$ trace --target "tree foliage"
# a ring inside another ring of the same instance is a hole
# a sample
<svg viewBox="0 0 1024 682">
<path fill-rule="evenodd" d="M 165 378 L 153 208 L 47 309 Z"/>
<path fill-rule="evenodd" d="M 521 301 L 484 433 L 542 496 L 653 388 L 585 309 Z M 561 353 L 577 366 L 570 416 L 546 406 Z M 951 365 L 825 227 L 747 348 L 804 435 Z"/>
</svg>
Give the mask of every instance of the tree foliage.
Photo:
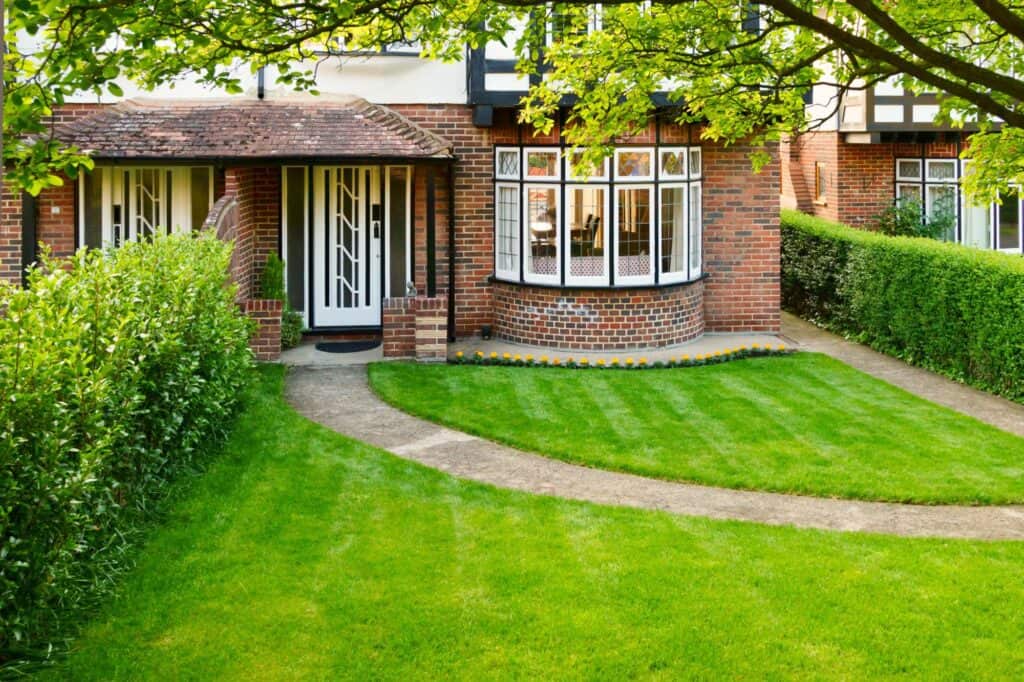
<svg viewBox="0 0 1024 682">
<path fill-rule="evenodd" d="M 523 70 L 549 72 L 524 101 L 523 119 L 543 128 L 551 126 L 561 107 L 571 103 L 569 142 L 589 148 L 588 158 L 595 160 L 615 138 L 640 127 L 652 110 L 651 91 L 664 91 L 676 103 L 680 121 L 705 120 L 704 136 L 729 142 L 747 138 L 760 143 L 822 123 L 806 116 L 803 95 L 815 84 L 852 92 L 891 78 L 914 92 L 940 92 L 940 120 L 957 125 L 976 124 L 980 129 L 966 152 L 981 161 L 967 180 L 968 190 L 990 197 L 1007 184 L 1024 181 L 1024 83 L 1013 75 L 1024 57 L 1024 7 L 995 0 L 767 0 L 753 4 L 739 0 L 670 0 L 650 3 L 604 2 L 598 31 L 582 30 L 594 17 L 590 3 L 572 0 L 554 4 L 533 0 L 296 0 L 284 3 L 249 0 L 77 0 L 16 0 L 8 4 L 7 43 L 19 45 L 6 57 L 5 160 L 15 163 L 14 179 L 32 191 L 57 181 L 54 169 L 74 173 L 82 158 L 52 143 L 45 123 L 47 112 L 77 91 L 119 95 L 118 78 L 130 78 L 149 88 L 188 76 L 229 92 L 238 92 L 240 72 L 273 65 L 284 86 L 315 91 L 316 66 L 333 56 L 325 48 L 368 49 L 400 41 L 417 41 L 431 58 L 454 59 L 490 40 L 505 40 L 515 26 L 531 25 L 514 44 Z"/>
</svg>

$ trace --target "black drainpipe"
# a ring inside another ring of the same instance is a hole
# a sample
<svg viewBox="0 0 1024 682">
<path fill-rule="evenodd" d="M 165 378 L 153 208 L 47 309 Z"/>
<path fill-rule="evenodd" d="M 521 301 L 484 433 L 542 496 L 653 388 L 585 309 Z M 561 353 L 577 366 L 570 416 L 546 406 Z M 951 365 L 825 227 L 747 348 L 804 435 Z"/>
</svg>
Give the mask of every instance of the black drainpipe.
<svg viewBox="0 0 1024 682">
<path fill-rule="evenodd" d="M 37 229 L 36 198 L 27 192 L 22 192 L 22 214 L 21 227 L 22 255 L 21 259 L 22 269 L 22 285 L 27 286 L 27 269 L 37 261 Z"/>
<path fill-rule="evenodd" d="M 265 95 L 265 67 L 259 67 L 257 74 L 257 96 L 259 100 L 263 100 Z"/>
<path fill-rule="evenodd" d="M 455 227 L 456 223 L 454 177 L 454 160 L 448 163 L 448 291 L 447 314 L 448 340 L 453 343 L 456 339 L 455 290 L 455 276 L 456 250 Z"/>
</svg>

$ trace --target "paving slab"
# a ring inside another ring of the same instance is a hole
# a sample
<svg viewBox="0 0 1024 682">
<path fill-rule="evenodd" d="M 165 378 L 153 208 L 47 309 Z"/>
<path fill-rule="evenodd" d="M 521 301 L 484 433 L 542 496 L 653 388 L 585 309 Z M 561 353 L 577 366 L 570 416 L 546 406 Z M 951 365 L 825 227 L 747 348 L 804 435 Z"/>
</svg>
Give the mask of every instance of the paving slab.
<svg viewBox="0 0 1024 682">
<path fill-rule="evenodd" d="M 421 420 L 385 404 L 369 388 L 365 366 L 300 367 L 289 370 L 285 396 L 300 414 L 333 430 L 458 477 L 515 490 L 603 504 L 664 511 L 677 514 L 837 531 L 853 531 L 907 536 L 1000 540 L 1024 540 L 1024 506 L 929 506 L 853 501 L 728 489 L 666 481 L 580 466 L 528 453 Z"/>
</svg>

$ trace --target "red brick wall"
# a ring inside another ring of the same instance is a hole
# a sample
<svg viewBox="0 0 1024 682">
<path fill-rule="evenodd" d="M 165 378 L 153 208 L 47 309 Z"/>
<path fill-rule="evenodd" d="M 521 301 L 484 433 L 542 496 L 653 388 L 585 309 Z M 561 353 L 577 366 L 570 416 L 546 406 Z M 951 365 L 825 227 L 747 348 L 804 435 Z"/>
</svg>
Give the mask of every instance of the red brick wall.
<svg viewBox="0 0 1024 682">
<path fill-rule="evenodd" d="M 5 184 L 0 205 L 0 280 L 6 281 L 17 284 L 21 282 L 22 273 L 21 268 L 22 249 L 21 236 L 21 214 L 22 204 L 20 194 L 11 191 L 10 187 Z"/>
<path fill-rule="evenodd" d="M 414 303 L 415 299 L 411 298 L 398 297 L 385 299 L 382 305 L 382 351 L 384 357 L 399 358 L 410 358 L 415 356 L 416 338 L 416 316 Z"/>
<path fill-rule="evenodd" d="M 495 335 L 516 343 L 585 350 L 609 350 L 645 347 L 659 347 L 683 342 L 702 335 L 704 327 L 703 282 L 658 288 L 630 289 L 559 289 L 494 282 Z"/>
<path fill-rule="evenodd" d="M 239 295 L 242 300 L 259 296 L 259 288 L 263 267 L 269 254 L 278 251 L 280 223 L 280 169 L 275 167 L 240 167 L 227 169 L 225 176 L 225 192 L 234 195 L 238 203 L 238 230 L 235 246 L 237 263 L 242 274 L 238 279 Z"/>
<path fill-rule="evenodd" d="M 727 147 L 703 145 L 704 180 L 703 188 L 704 242 L 704 270 L 709 276 L 704 288 L 705 321 L 707 330 L 717 332 L 777 332 L 780 327 L 780 288 L 779 165 L 777 150 L 773 149 L 773 160 L 757 174 L 752 174 L 750 156 L 754 149 L 741 143 Z"/>
<path fill-rule="evenodd" d="M 382 340 L 384 357 L 397 358 L 415 358 L 421 361 L 438 361 L 446 359 L 447 343 L 447 299 L 443 296 L 431 298 L 424 296 L 417 297 L 393 298 L 386 299 L 383 304 L 383 319 Z"/>
<path fill-rule="evenodd" d="M 780 147 L 780 155 L 785 156 L 785 161 L 780 165 L 782 202 L 807 213 L 831 220 L 838 220 L 839 191 L 838 132 L 810 132 L 784 142 Z M 826 164 L 826 195 L 824 203 L 816 203 L 815 198 L 815 168 L 818 161 Z"/>
<path fill-rule="evenodd" d="M 74 253 L 76 241 L 76 211 L 77 181 L 64 178 L 64 186 L 51 188 L 40 193 L 36 200 L 37 214 L 37 240 L 51 246 L 53 255 L 57 257 L 68 257 Z"/>
</svg>

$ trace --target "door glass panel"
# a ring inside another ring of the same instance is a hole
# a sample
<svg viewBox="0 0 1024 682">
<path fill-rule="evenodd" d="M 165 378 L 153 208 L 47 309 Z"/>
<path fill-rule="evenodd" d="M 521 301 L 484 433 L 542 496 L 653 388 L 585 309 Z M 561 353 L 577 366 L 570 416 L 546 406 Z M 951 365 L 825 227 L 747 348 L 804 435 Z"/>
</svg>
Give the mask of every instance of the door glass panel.
<svg viewBox="0 0 1024 682">
<path fill-rule="evenodd" d="M 652 275 L 650 267 L 651 227 L 651 192 L 649 188 L 619 188 L 618 196 L 617 232 L 618 236 L 616 277 L 646 277 Z"/>
<path fill-rule="evenodd" d="M 1004 250 L 1019 250 L 1021 246 L 1020 237 L 1020 202 L 1017 195 L 1004 194 L 1000 197 L 1002 201 L 998 208 L 999 220 L 997 230 L 998 248 Z"/>
<path fill-rule="evenodd" d="M 388 245 L 390 274 L 389 283 L 391 297 L 401 297 L 405 296 L 407 282 L 411 279 L 407 270 L 407 238 L 408 234 L 407 197 L 407 179 L 410 172 L 405 168 L 391 168 L 388 172 L 388 183 L 387 192 L 389 208 L 389 241 Z"/>
<path fill-rule="evenodd" d="M 94 249 L 102 246 L 103 239 L 102 234 L 102 180 L 105 170 L 98 168 L 93 171 L 83 174 L 83 194 L 84 212 L 83 216 L 84 236 L 84 245 Z"/>
<path fill-rule="evenodd" d="M 566 192 L 566 221 L 570 238 L 570 256 L 569 275 L 573 277 L 606 277 L 606 270 L 604 253 L 605 235 L 605 215 L 606 191 L 604 187 L 587 187 L 585 188 L 568 188 Z"/>
<path fill-rule="evenodd" d="M 301 312 L 305 310 L 304 300 L 305 270 L 306 200 L 307 195 L 305 169 L 292 167 L 286 170 L 287 203 L 286 207 L 287 243 L 286 282 L 289 303 L 293 309 Z M 196 178 L 193 174 L 193 188 L 196 184 Z"/>
<path fill-rule="evenodd" d="M 196 231 L 200 230 L 211 208 L 211 192 L 210 169 L 206 167 L 196 167 L 191 169 L 191 192 L 191 230 Z"/>
<path fill-rule="evenodd" d="M 519 203 L 519 190 L 518 185 L 498 185 L 496 189 L 496 270 L 508 277 L 518 278 L 519 273 L 520 212 Z"/>
</svg>

